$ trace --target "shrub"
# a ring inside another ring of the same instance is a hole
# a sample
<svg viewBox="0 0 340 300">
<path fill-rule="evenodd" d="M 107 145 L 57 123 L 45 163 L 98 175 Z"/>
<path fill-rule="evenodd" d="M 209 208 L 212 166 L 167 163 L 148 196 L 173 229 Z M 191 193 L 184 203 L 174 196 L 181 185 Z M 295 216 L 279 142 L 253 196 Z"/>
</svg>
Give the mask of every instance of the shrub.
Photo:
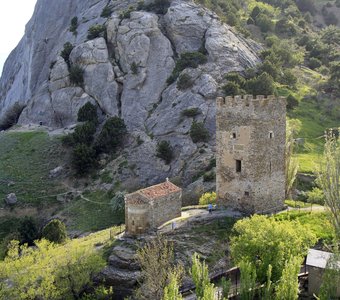
<svg viewBox="0 0 340 300">
<path fill-rule="evenodd" d="M 61 141 L 62 141 L 62 145 L 65 147 L 70 147 L 74 145 L 75 145 L 75 140 L 74 142 L 73 134 L 69 134 L 62 136 Z"/>
<path fill-rule="evenodd" d="M 239 95 L 241 94 L 241 90 L 238 84 L 234 82 L 229 82 L 222 87 L 224 92 L 226 96 L 234 96 Z"/>
<path fill-rule="evenodd" d="M 121 191 L 117 192 L 111 200 L 110 204 L 113 211 L 116 212 L 120 212 L 118 213 L 124 212 L 125 208 L 125 198 L 126 192 L 119 192 Z"/>
<path fill-rule="evenodd" d="M 193 142 L 195 143 L 200 142 L 207 142 L 210 136 L 208 130 L 205 128 L 203 123 L 194 121 L 191 126 L 190 131 L 190 137 L 191 137 Z"/>
<path fill-rule="evenodd" d="M 71 83 L 77 86 L 78 86 L 82 87 L 84 83 L 84 70 L 81 66 L 77 65 L 72 65 L 69 70 L 69 76 Z"/>
<path fill-rule="evenodd" d="M 156 152 L 157 152 L 156 156 L 164 160 L 166 164 L 169 164 L 173 158 L 173 150 L 170 143 L 167 141 L 162 141 L 158 143 L 157 146 Z"/>
<path fill-rule="evenodd" d="M 203 53 L 199 52 L 185 52 L 187 53 L 182 53 L 179 59 L 177 60 L 176 65 L 173 71 L 171 76 L 169 77 L 167 82 L 169 84 L 173 83 L 182 71 L 187 68 L 196 68 L 201 64 L 203 64 L 207 62 L 207 58 Z"/>
<path fill-rule="evenodd" d="M 147 11 L 152 11 L 156 13 L 157 14 L 165 14 L 167 11 L 170 5 L 170 0 L 154 0 L 154 2 L 147 5 L 143 5 L 143 7 L 141 7 Z"/>
<path fill-rule="evenodd" d="M 286 101 L 287 99 L 287 109 L 290 110 L 291 110 L 298 106 L 299 104 L 298 100 L 292 95 L 291 94 L 287 97 Z"/>
<path fill-rule="evenodd" d="M 296 0 L 296 4 L 300 11 L 304 12 L 308 12 L 312 14 L 313 15 L 316 11 L 315 3 L 314 0 Z"/>
<path fill-rule="evenodd" d="M 311 57 L 308 63 L 308 65 L 312 70 L 313 68 L 313 70 L 318 68 L 322 65 L 321 61 L 317 58 L 312 57 L 312 59 Z"/>
<path fill-rule="evenodd" d="M 100 16 L 104 18 L 107 18 L 111 16 L 112 12 L 112 7 L 108 5 L 106 5 L 103 9 Z"/>
<path fill-rule="evenodd" d="M 274 24 L 270 17 L 265 14 L 261 13 L 256 19 L 256 24 L 260 29 L 262 32 L 266 32 L 273 31 L 274 25 Z"/>
<path fill-rule="evenodd" d="M 239 86 L 239 87 L 243 88 L 246 80 L 245 79 L 245 78 L 238 73 L 236 72 L 230 72 L 232 73 L 228 73 L 225 77 L 225 79 L 227 79 L 229 81 L 237 83 Z"/>
<path fill-rule="evenodd" d="M 20 235 L 21 243 L 26 243 L 30 246 L 34 245 L 34 241 L 39 238 L 39 232 L 37 224 L 35 220 L 31 217 L 25 217 L 25 218 L 21 220 L 19 226 L 18 231 Z"/>
<path fill-rule="evenodd" d="M 92 143 L 94 134 L 96 131 L 96 127 L 94 123 L 90 122 L 87 122 L 81 125 L 77 125 L 73 134 L 72 135 L 73 140 L 73 144 L 84 144 L 89 145 Z M 66 142 L 68 142 L 67 139 Z"/>
<path fill-rule="evenodd" d="M 296 77 L 291 69 L 285 69 L 280 79 L 279 80 L 280 83 L 287 85 L 291 87 L 294 87 L 297 82 L 297 77 Z"/>
<path fill-rule="evenodd" d="M 82 175 L 86 174 L 88 171 L 95 167 L 97 163 L 96 152 L 92 147 L 85 144 L 77 144 L 73 150 L 71 161 L 72 159 L 72 164 L 77 174 Z"/>
<path fill-rule="evenodd" d="M 116 116 L 108 119 L 105 123 L 96 141 L 96 150 L 99 152 L 104 152 L 106 153 L 115 152 L 118 147 L 122 144 L 124 136 L 127 132 L 125 124 L 123 120 Z"/>
<path fill-rule="evenodd" d="M 57 219 L 50 221 L 43 229 L 42 233 L 42 237 L 52 242 L 60 244 L 65 242 L 67 238 L 67 236 L 66 227 L 64 223 Z"/>
<path fill-rule="evenodd" d="M 194 108 L 190 108 L 186 109 L 181 112 L 181 115 L 187 117 L 194 117 L 200 114 L 201 112 L 199 108 L 195 107 Z"/>
<path fill-rule="evenodd" d="M 130 65 L 131 72 L 135 75 L 139 74 L 138 73 L 138 64 L 136 62 L 132 62 L 131 67 Z"/>
<path fill-rule="evenodd" d="M 100 37 L 105 37 L 106 28 L 105 25 L 97 24 L 96 25 L 92 25 L 88 30 L 88 34 L 87 37 L 89 40 L 94 39 Z"/>
<path fill-rule="evenodd" d="M 66 42 L 64 45 L 64 47 L 60 54 L 61 58 L 62 57 L 69 67 L 70 67 L 70 63 L 69 58 L 72 51 L 74 47 L 70 42 Z"/>
<path fill-rule="evenodd" d="M 270 75 L 266 73 L 262 73 L 261 75 L 251 79 L 246 82 L 246 89 L 249 94 L 258 95 L 269 95 L 274 94 L 275 90 L 274 80 L 273 79 Z"/>
<path fill-rule="evenodd" d="M 189 88 L 192 87 L 194 82 L 193 81 L 191 77 L 187 74 L 183 74 L 179 76 L 177 83 L 177 88 L 180 90 L 184 90 Z"/>
<path fill-rule="evenodd" d="M 325 196 L 323 190 L 320 189 L 315 187 L 312 190 L 307 192 L 307 197 L 308 197 L 307 201 L 310 203 L 313 203 L 323 205 L 325 204 Z"/>
<path fill-rule="evenodd" d="M 96 106 L 89 102 L 88 102 L 78 110 L 77 119 L 80 122 L 91 122 L 96 125 L 98 124 L 98 119 L 97 110 Z"/>
<path fill-rule="evenodd" d="M 217 197 L 216 192 L 209 192 L 202 194 L 202 195 L 199 199 L 199 205 L 216 204 Z"/>
<path fill-rule="evenodd" d="M 78 19 L 76 16 L 72 18 L 71 21 L 70 27 L 69 30 L 71 32 L 75 35 L 77 34 L 78 23 Z"/>
<path fill-rule="evenodd" d="M 273 63 L 268 59 L 266 59 L 260 67 L 260 70 L 262 73 L 265 72 L 271 76 L 274 80 L 278 78 L 280 72 L 280 68 L 279 68 Z"/>
<path fill-rule="evenodd" d="M 0 121 L 0 131 L 3 130 L 5 130 L 11 127 L 17 123 L 22 112 L 25 107 L 24 105 L 17 102 L 8 110 Z"/>
<path fill-rule="evenodd" d="M 127 10 L 125 10 L 120 14 L 120 18 L 122 19 L 126 19 L 130 18 L 131 14 L 132 11 L 133 13 L 134 9 L 131 5 Z"/>
</svg>

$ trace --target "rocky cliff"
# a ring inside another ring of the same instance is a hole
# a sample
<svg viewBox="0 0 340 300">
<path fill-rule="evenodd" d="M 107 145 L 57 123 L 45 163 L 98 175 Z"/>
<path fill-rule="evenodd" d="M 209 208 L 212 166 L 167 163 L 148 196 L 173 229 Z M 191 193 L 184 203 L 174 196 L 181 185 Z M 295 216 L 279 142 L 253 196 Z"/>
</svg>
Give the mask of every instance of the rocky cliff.
<svg viewBox="0 0 340 300">
<path fill-rule="evenodd" d="M 241 71 L 259 62 L 256 52 L 258 45 L 246 40 L 227 25 L 221 23 L 215 14 L 190 0 L 173 0 L 160 12 L 150 0 L 142 5 L 135 0 L 62 0 L 56 1 L 38 0 L 33 17 L 27 25 L 25 35 L 7 59 L 0 82 L 0 118 L 18 102 L 26 106 L 18 119 L 20 124 L 37 123 L 42 122 L 49 127 L 58 128 L 75 124 L 78 109 L 89 101 L 97 105 L 102 116 L 117 115 L 124 119 L 129 132 L 124 159 L 128 166 L 125 171 L 118 172 L 122 180 L 137 178 L 138 184 L 151 184 L 169 177 L 180 176 L 187 185 L 192 177 L 208 167 L 214 155 L 215 139 L 215 100 L 226 73 L 233 71 Z M 168 81 L 182 53 L 199 51 L 204 54 L 207 59 L 196 68 L 184 68 L 179 75 L 186 82 L 180 89 L 177 80 Z M 174 150 L 175 158 L 169 166 L 155 156 L 157 141 L 168 140 Z M 203 122 L 210 135 L 209 141 L 205 143 L 194 143 L 190 137 L 189 132 L 193 122 Z M 78 87 L 70 82 L 69 65 L 77 65 L 84 69 L 84 84 Z M 106 25 L 105 36 L 88 40 L 88 29 L 95 24 Z M 74 46 L 67 63 L 60 55 L 66 41 Z M 75 17 L 79 18 L 75 34 L 69 31 L 71 21 Z M 111 12 L 108 18 L 101 17 L 104 7 L 109 7 Z M 191 116 L 182 113 L 194 108 L 195 114 Z"/>
</svg>

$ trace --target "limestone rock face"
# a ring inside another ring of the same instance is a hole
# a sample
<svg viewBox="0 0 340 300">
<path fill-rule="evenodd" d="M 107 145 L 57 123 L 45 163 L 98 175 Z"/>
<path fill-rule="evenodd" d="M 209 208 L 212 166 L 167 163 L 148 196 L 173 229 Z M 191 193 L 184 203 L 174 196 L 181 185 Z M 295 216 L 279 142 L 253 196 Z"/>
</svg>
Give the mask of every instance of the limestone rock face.
<svg viewBox="0 0 340 300">
<path fill-rule="evenodd" d="M 138 0 L 109 0 L 113 14 L 108 18 L 100 17 L 103 8 L 108 4 L 108 0 L 38 0 L 33 17 L 27 25 L 25 35 L 7 59 L 0 81 L 0 120 L 16 101 L 26 105 L 19 119 L 19 124 L 40 123 L 53 128 L 62 128 L 77 122 L 77 111 L 88 101 L 96 105 L 101 116 L 120 116 L 127 125 L 129 135 L 126 140 L 125 149 L 118 158 L 107 166 L 117 181 L 138 187 L 158 183 L 167 177 L 176 178 L 185 186 L 191 183 L 193 179 L 207 170 L 215 152 L 215 99 L 221 92 L 225 74 L 232 71 L 241 71 L 260 62 L 256 52 L 259 48 L 254 42 L 246 40 L 231 27 L 221 23 L 215 14 L 190 0 L 172 0 L 170 6 L 163 15 L 138 8 Z M 178 86 L 178 80 L 168 81 L 181 54 L 198 51 L 205 53 L 207 62 L 195 68 L 186 68 L 180 73 L 190 79 L 184 87 Z M 173 152 L 173 160 L 168 165 L 156 155 L 158 143 L 163 140 L 170 142 Z M 194 143 L 189 135 L 193 123 L 202 123 L 210 137 L 203 142 Z M 87 36 L 89 27 L 96 24 L 106 25 L 105 36 L 89 40 Z M 70 79 L 70 68 L 73 64 L 83 69 L 83 85 L 75 85 Z M 74 46 L 67 63 L 60 55 L 67 41 Z M 69 31 L 71 19 L 78 16 L 78 26 L 76 36 Z M 129 7 L 134 8 L 127 14 Z M 147 0 L 145 5 L 153 1 Z"/>
</svg>

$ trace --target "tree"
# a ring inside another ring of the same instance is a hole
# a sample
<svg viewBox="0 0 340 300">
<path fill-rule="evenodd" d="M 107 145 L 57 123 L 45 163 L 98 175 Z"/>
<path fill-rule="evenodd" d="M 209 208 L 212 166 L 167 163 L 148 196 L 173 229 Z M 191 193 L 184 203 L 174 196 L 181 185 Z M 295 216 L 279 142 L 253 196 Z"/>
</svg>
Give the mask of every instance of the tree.
<svg viewBox="0 0 340 300">
<path fill-rule="evenodd" d="M 108 153 L 115 152 L 122 143 L 124 137 L 127 132 L 126 127 L 124 120 L 116 116 L 107 119 L 96 141 L 96 146 L 95 144 L 96 149 L 99 153 L 101 152 Z"/>
<path fill-rule="evenodd" d="M 98 124 L 98 119 L 97 110 L 96 106 L 91 103 L 92 102 L 88 102 L 78 110 L 77 119 L 80 122 L 91 122 L 96 125 Z"/>
<path fill-rule="evenodd" d="M 43 229 L 42 233 L 42 237 L 50 241 L 55 243 L 60 244 L 66 241 L 67 237 L 66 227 L 64 223 L 57 219 L 50 221 Z"/>
<path fill-rule="evenodd" d="M 214 285 L 210 282 L 208 268 L 208 267 L 203 260 L 203 262 L 200 261 L 200 256 L 196 253 L 194 253 L 192 257 L 192 262 L 191 273 L 192 279 L 195 285 L 195 290 L 196 296 L 198 300 L 212 300 L 214 299 L 215 291 Z"/>
<path fill-rule="evenodd" d="M 77 125 L 73 134 L 72 133 L 72 138 L 73 144 L 84 144 L 89 146 L 92 143 L 94 134 L 96 131 L 96 127 L 94 123 L 90 122 L 86 122 L 86 123 L 79 125 Z"/>
<path fill-rule="evenodd" d="M 69 57 L 74 47 L 70 42 L 66 42 L 64 45 L 64 47 L 60 54 L 60 55 L 64 60 L 67 64 L 69 68 L 70 66 L 70 62 Z"/>
<path fill-rule="evenodd" d="M 170 277 L 170 281 L 168 285 L 165 287 L 164 292 L 163 300 L 182 300 L 183 298 L 179 291 L 179 277 L 177 273 L 171 273 L 169 277 Z"/>
<path fill-rule="evenodd" d="M 332 257 L 328 260 L 322 279 L 322 283 L 320 287 L 319 299 L 322 300 L 337 299 L 337 295 L 336 295 L 338 287 L 340 286 L 340 271 L 339 267 L 340 255 L 338 251 L 336 250 Z"/>
<path fill-rule="evenodd" d="M 175 266 L 174 261 L 174 256 L 173 245 L 169 243 L 166 239 L 161 236 L 158 236 L 149 242 L 142 248 L 137 251 L 137 258 L 141 268 L 142 275 L 141 286 L 136 292 L 136 298 L 141 299 L 156 299 L 154 300 L 162 299 L 165 287 L 166 287 L 172 274 L 178 274 L 178 279 L 180 274 L 182 274 L 182 266 Z"/>
<path fill-rule="evenodd" d="M 287 221 L 275 221 L 275 219 L 264 216 L 254 215 L 253 217 L 242 219 L 235 224 L 233 229 L 234 234 L 231 238 L 231 247 L 230 245 L 231 256 L 237 265 L 242 261 L 246 261 L 251 263 L 255 266 L 258 279 L 261 283 L 265 282 L 269 265 L 272 265 L 272 281 L 275 282 L 280 278 L 286 262 L 291 256 L 297 256 L 301 257 L 307 253 L 309 247 L 315 244 L 316 238 L 314 234 L 297 222 Z"/>
<path fill-rule="evenodd" d="M 97 158 L 96 151 L 90 146 L 85 145 L 87 144 L 77 144 L 73 150 L 71 161 L 72 159 L 72 164 L 77 173 L 77 174 L 82 175 L 86 174 L 89 170 L 95 167 L 97 162 Z"/>
<path fill-rule="evenodd" d="M 191 137 L 193 142 L 195 143 L 200 142 L 207 142 L 210 136 L 209 133 L 209 131 L 205 128 L 203 123 L 194 121 L 191 126 L 190 131 L 190 137 Z"/>
<path fill-rule="evenodd" d="M 164 160 L 166 164 L 169 164 L 173 158 L 173 150 L 170 143 L 168 141 L 164 141 L 164 140 L 157 144 L 156 155 L 158 157 Z"/>
<path fill-rule="evenodd" d="M 326 141 L 324 149 L 324 153 L 323 158 L 320 164 L 320 168 L 318 172 L 318 182 L 324 193 L 325 197 L 325 204 L 329 212 L 330 212 L 331 220 L 335 230 L 337 242 L 340 242 L 340 139 L 335 135 L 333 131 L 326 132 Z"/>
<path fill-rule="evenodd" d="M 125 198 L 126 192 L 124 192 L 118 191 L 111 200 L 110 204 L 113 211 L 116 212 L 124 212 L 125 208 Z"/>
<path fill-rule="evenodd" d="M 298 164 L 298 160 L 295 156 L 294 158 L 295 142 L 294 136 L 299 130 L 300 125 L 301 127 L 301 122 L 298 120 L 291 120 L 287 122 L 286 133 L 285 159 L 285 170 L 286 174 L 285 191 L 286 198 L 290 198 L 292 189 L 295 181 L 299 165 Z"/>
<path fill-rule="evenodd" d="M 241 261 L 239 265 L 241 275 L 240 282 L 241 283 L 240 290 L 240 299 L 243 300 L 251 300 L 253 299 L 255 295 L 256 279 L 256 270 L 254 266 L 250 262 L 246 261 Z"/>
<path fill-rule="evenodd" d="M 256 95 L 270 95 L 274 94 L 275 90 L 274 80 L 273 79 L 268 73 L 265 72 L 260 75 L 247 81 L 245 87 L 246 85 L 246 90 L 249 94 Z"/>
<path fill-rule="evenodd" d="M 298 276 L 300 269 L 302 258 L 298 256 L 294 257 L 291 256 L 286 262 L 279 282 L 276 288 L 276 292 L 275 299 L 278 300 L 294 300 L 298 299 L 299 291 L 299 285 Z"/>
<path fill-rule="evenodd" d="M 20 224 L 18 230 L 20 234 L 21 242 L 22 243 L 26 243 L 30 246 L 34 245 L 34 241 L 39 238 L 39 232 L 38 228 L 37 223 L 32 217 L 26 217 L 20 221 Z"/>
<path fill-rule="evenodd" d="M 81 66 L 74 64 L 76 65 L 72 65 L 69 69 L 69 75 L 70 81 L 73 85 L 81 87 L 83 87 L 84 81 L 84 70 Z"/>
</svg>

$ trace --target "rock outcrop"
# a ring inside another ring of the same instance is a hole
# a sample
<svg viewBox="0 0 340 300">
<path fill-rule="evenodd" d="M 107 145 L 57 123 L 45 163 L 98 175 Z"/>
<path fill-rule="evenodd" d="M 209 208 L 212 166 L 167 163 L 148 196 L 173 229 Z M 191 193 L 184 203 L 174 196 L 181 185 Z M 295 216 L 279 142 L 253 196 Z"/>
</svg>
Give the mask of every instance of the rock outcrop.
<svg viewBox="0 0 340 300">
<path fill-rule="evenodd" d="M 17 102 L 26 105 L 19 119 L 19 124 L 40 123 L 57 129 L 76 123 L 78 109 L 89 101 L 97 105 L 101 117 L 117 115 L 124 119 L 130 134 L 122 158 L 129 163 L 124 170 L 115 168 L 118 164 L 112 163 L 112 173 L 122 181 L 137 177 L 138 185 L 158 183 L 168 177 L 180 177 L 184 185 L 189 184 L 195 176 L 207 168 L 215 150 L 215 100 L 226 73 L 233 71 L 242 71 L 246 68 L 255 66 L 259 61 L 254 42 L 247 41 L 229 26 L 221 23 L 215 14 L 190 0 L 172 0 L 164 15 L 147 10 L 147 4 L 153 0 L 145 1 L 144 8 L 135 0 L 78 0 L 60 0 L 54 3 L 48 0 L 38 0 L 33 17 L 27 25 L 25 35 L 6 62 L 0 82 L 0 119 Z M 186 75 L 190 83 L 184 88 L 177 88 L 178 79 L 172 82 L 168 81 L 181 54 L 199 51 L 205 54 L 207 61 L 196 68 L 185 68 L 179 75 Z M 204 143 L 194 143 L 189 134 L 193 122 L 202 122 L 209 133 L 211 139 Z M 169 166 L 156 156 L 157 143 L 162 140 L 169 141 L 174 151 L 174 158 Z M 84 71 L 84 83 L 80 86 L 75 86 L 70 79 L 70 65 L 79 65 Z M 104 37 L 87 40 L 88 29 L 95 24 L 102 24 L 106 26 Z M 69 42 L 74 46 L 67 63 L 60 55 L 65 42 Z M 77 35 L 69 31 L 70 21 L 75 15 L 78 19 Z M 111 17 L 105 19 L 100 16 L 103 9 L 108 3 L 112 9 Z M 191 117 L 182 113 L 189 109 L 196 109 L 198 113 Z"/>
</svg>

